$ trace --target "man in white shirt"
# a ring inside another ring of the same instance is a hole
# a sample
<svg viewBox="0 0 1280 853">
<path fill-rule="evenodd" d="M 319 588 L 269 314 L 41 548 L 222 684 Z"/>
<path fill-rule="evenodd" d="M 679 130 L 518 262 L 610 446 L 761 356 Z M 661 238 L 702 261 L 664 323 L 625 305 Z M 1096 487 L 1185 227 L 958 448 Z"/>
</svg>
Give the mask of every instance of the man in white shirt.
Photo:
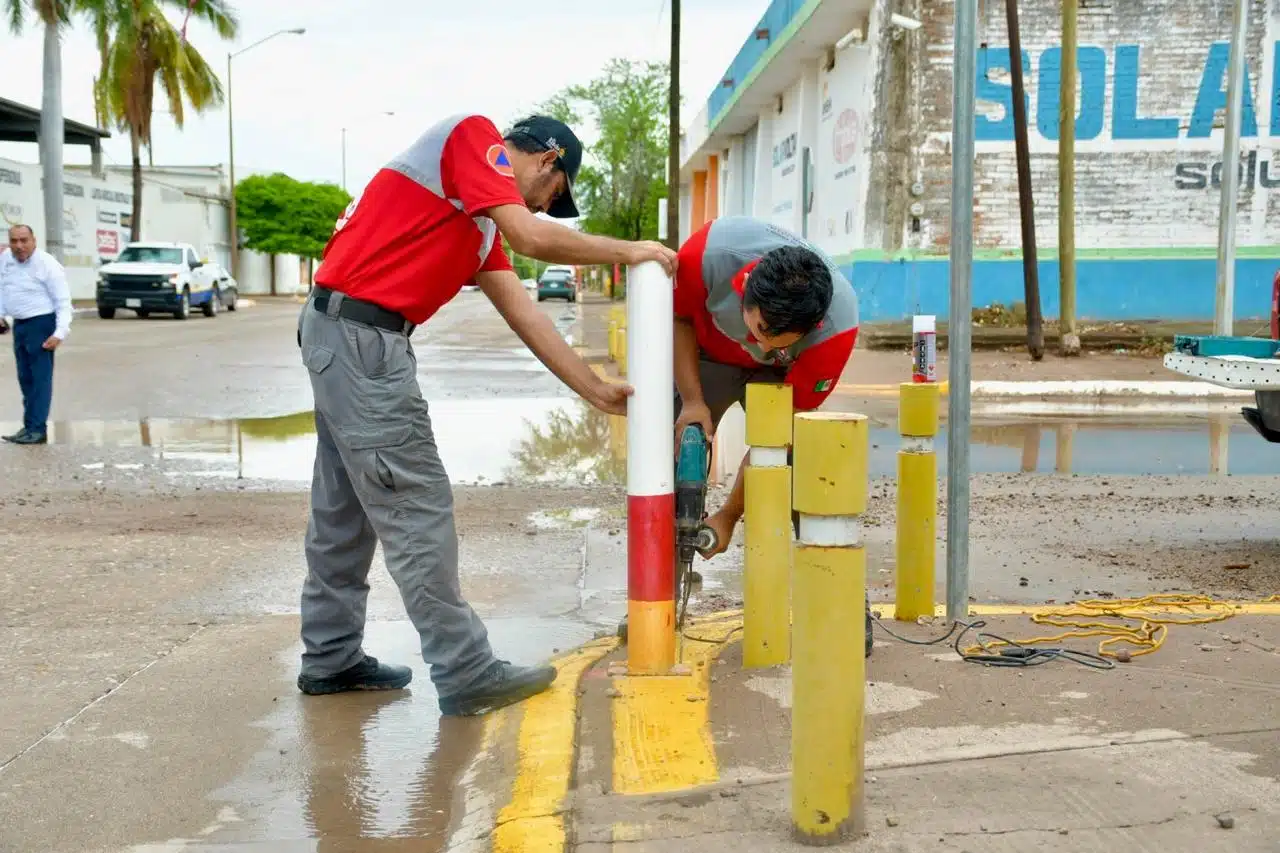
<svg viewBox="0 0 1280 853">
<path fill-rule="evenodd" d="M 18 224 L 9 229 L 9 253 L 0 257 L 0 335 L 11 330 L 6 317 L 13 318 L 14 350 L 19 382 L 23 397 L 23 428 L 15 434 L 2 437 L 7 441 L 22 445 L 47 443 L 47 425 L 51 404 L 53 385 L 54 352 L 69 333 L 73 310 L 64 268 L 51 254 L 37 248 L 34 232 L 29 226 Z"/>
</svg>

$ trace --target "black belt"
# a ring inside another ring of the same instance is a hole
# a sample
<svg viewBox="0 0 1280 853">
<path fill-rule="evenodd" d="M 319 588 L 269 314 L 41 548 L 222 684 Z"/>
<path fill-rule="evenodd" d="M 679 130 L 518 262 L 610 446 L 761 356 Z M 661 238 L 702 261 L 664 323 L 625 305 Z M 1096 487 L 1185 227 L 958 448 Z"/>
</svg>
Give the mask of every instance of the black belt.
<svg viewBox="0 0 1280 853">
<path fill-rule="evenodd" d="M 340 317 L 409 336 L 416 326 L 399 313 L 382 307 L 373 303 L 344 296 L 337 312 Z M 335 292 L 317 285 L 314 290 L 313 304 L 316 310 L 327 314 L 330 296 Z"/>
</svg>

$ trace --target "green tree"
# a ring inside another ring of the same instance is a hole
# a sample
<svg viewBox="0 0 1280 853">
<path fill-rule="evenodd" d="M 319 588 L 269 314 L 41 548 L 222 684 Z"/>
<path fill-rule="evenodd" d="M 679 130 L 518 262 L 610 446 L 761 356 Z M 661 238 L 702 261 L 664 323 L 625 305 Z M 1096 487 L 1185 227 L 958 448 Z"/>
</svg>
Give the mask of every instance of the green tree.
<svg viewBox="0 0 1280 853">
<path fill-rule="evenodd" d="M 665 63 L 611 59 L 599 77 L 587 84 L 569 87 L 542 106 L 540 110 L 580 129 L 587 118 L 599 133 L 598 141 L 589 147 L 586 158 L 575 183 L 575 198 L 583 215 L 583 230 L 630 240 L 658 239 L 658 200 L 666 195 L 668 67 Z"/>
<path fill-rule="evenodd" d="M 293 254 L 319 260 L 333 231 L 334 225 L 351 201 L 351 196 L 339 186 L 298 181 L 282 173 L 255 175 L 240 181 L 235 188 L 239 225 L 245 231 L 247 248 L 269 254 Z"/>
<path fill-rule="evenodd" d="M 180 8 L 211 25 L 222 39 L 233 40 L 239 28 L 236 11 L 226 0 L 96 0 L 92 14 L 102 67 L 94 85 L 95 104 L 102 123 L 110 122 L 130 134 L 133 174 L 132 240 L 141 239 L 142 211 L 142 147 L 151 145 L 151 126 L 157 83 L 163 91 L 175 126 L 182 128 L 188 103 L 197 114 L 221 105 L 225 99 L 221 81 L 207 61 L 165 15 L 164 6 Z"/>
</svg>

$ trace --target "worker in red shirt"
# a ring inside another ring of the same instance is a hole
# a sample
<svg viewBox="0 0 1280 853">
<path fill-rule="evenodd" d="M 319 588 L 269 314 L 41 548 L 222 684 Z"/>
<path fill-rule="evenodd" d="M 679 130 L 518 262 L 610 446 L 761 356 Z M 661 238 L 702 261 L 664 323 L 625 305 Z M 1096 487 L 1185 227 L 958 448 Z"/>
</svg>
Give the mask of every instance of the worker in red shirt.
<svg viewBox="0 0 1280 853">
<path fill-rule="evenodd" d="M 820 250 L 790 232 L 754 218 L 738 216 L 717 219 L 699 229 L 681 246 L 674 299 L 674 351 L 676 436 L 690 423 L 699 423 L 710 438 L 726 410 L 736 402 L 745 407 L 745 386 L 753 381 L 791 384 L 795 411 L 818 409 L 834 389 L 853 351 L 858 331 L 858 303 L 852 285 Z M 719 537 L 716 548 L 704 556 L 711 557 L 726 550 L 744 510 L 744 480 L 740 470 L 726 503 L 705 521 Z M 871 618 L 867 609 L 866 654 L 872 653 Z"/>
<path fill-rule="evenodd" d="M 517 253 L 553 263 L 594 264 L 657 262 L 673 275 L 676 254 L 659 243 L 623 241 L 589 235 L 534 216 L 539 211 L 560 219 L 578 217 L 572 186 L 582 158 L 582 144 L 565 124 L 539 115 L 522 120 L 504 134 L 482 115 L 457 115 L 438 123 L 378 172 L 338 221 L 299 321 L 298 340 L 314 393 L 317 448 L 305 549 L 308 571 L 301 596 L 302 657 L 298 688 L 308 694 L 404 688 L 411 680 L 410 668 L 377 661 L 362 650 L 369 570 L 378 543 L 417 631 L 443 715 L 480 715 L 546 690 L 557 675 L 553 666 L 517 667 L 495 657 L 484 624 L 461 595 L 452 490 L 436 448 L 427 403 L 421 395 L 410 334 L 473 280 L 515 332 L 556 376 L 599 410 L 623 415 L 631 388 L 604 382 L 579 358 L 527 294 L 502 246 L 503 235 Z"/>
</svg>

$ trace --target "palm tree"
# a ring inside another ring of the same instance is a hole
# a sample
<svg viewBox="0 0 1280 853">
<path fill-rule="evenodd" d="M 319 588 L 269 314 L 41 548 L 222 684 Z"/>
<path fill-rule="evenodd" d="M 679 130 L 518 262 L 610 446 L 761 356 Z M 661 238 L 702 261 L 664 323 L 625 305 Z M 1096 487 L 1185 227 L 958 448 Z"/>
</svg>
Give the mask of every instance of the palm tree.
<svg viewBox="0 0 1280 853">
<path fill-rule="evenodd" d="M 131 240 L 141 240 L 142 208 L 142 147 L 151 145 L 151 121 L 157 82 L 162 88 L 176 127 L 182 128 L 187 103 L 197 114 L 221 105 L 225 97 L 220 79 L 205 59 L 164 14 L 164 5 L 179 7 L 212 25 L 221 38 L 234 39 L 239 25 L 235 11 L 226 0 L 97 0 L 99 7 L 92 15 L 101 59 L 101 70 L 94 83 L 97 114 L 130 135 L 132 158 L 133 199 Z"/>
<path fill-rule="evenodd" d="M 63 164 L 64 122 L 61 93 L 62 87 L 60 34 L 63 26 L 69 24 L 72 12 L 97 5 L 96 0 L 0 0 L 11 30 L 16 36 L 23 31 L 28 12 L 33 11 L 44 26 L 42 104 L 39 138 L 39 157 L 42 168 L 45 233 L 42 238 L 45 247 L 61 261 L 64 257 L 63 234 Z"/>
</svg>

